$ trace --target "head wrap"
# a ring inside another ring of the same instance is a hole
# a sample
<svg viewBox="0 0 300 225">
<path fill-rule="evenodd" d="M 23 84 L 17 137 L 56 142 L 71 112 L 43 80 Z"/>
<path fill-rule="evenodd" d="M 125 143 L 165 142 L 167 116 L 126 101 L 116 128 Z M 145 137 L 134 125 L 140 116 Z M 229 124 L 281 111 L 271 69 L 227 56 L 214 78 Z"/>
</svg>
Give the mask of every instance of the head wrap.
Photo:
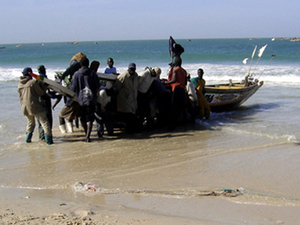
<svg viewBox="0 0 300 225">
<path fill-rule="evenodd" d="M 30 76 L 29 72 L 33 73 L 32 72 L 32 69 L 29 67 L 27 67 L 23 69 L 22 74 L 25 76 Z"/>
<path fill-rule="evenodd" d="M 44 65 L 39 65 L 37 68 L 38 72 L 41 74 L 45 73 L 46 69 Z"/>
</svg>

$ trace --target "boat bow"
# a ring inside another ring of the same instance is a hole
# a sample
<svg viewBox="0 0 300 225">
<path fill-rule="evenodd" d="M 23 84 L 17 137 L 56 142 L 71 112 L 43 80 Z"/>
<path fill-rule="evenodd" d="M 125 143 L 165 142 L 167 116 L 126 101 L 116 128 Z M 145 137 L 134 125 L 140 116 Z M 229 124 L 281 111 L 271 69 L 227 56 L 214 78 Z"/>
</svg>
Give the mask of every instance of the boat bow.
<svg viewBox="0 0 300 225">
<path fill-rule="evenodd" d="M 205 92 L 205 97 L 212 111 L 220 111 L 229 110 L 234 108 L 240 105 L 246 101 L 248 99 L 262 86 L 264 82 L 262 81 L 257 81 L 250 84 L 246 85 L 243 83 L 231 83 L 225 84 L 207 85 L 205 86 L 206 94 Z"/>
</svg>

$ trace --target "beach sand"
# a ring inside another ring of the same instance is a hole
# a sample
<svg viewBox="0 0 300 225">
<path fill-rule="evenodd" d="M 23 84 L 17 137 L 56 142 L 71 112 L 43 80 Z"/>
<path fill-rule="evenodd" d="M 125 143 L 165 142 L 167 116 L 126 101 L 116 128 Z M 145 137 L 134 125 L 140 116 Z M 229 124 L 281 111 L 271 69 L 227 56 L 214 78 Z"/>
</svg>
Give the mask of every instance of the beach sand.
<svg viewBox="0 0 300 225">
<path fill-rule="evenodd" d="M 77 128 L 73 134 L 60 134 L 58 129 L 54 129 L 54 145 L 48 146 L 37 140 L 36 133 L 31 144 L 23 143 L 24 137 L 20 137 L 19 143 L 13 144 L 0 158 L 2 166 L 0 170 L 1 184 L 0 224 L 147 224 L 262 224 L 297 224 L 299 220 L 300 203 L 299 184 L 299 146 L 295 144 L 258 141 L 251 143 L 251 139 L 227 134 L 222 131 L 209 130 L 197 127 L 181 127 L 172 132 L 164 131 L 131 135 L 121 134 L 99 140 L 93 130 L 92 143 L 85 143 L 82 130 Z"/>
</svg>

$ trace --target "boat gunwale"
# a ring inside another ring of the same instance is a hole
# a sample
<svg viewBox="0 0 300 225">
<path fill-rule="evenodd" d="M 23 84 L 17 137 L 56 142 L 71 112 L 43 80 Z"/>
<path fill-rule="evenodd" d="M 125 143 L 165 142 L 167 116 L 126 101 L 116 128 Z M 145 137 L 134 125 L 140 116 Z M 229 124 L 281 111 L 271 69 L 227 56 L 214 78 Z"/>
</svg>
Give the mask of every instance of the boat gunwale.
<svg viewBox="0 0 300 225">
<path fill-rule="evenodd" d="M 252 84 L 252 85 L 240 87 L 234 86 L 229 86 L 229 84 L 222 84 L 210 85 L 206 85 L 205 88 L 206 93 L 216 93 L 220 94 L 225 93 L 223 94 L 230 93 L 236 93 L 252 91 L 254 89 L 258 87 L 259 88 L 263 85 L 263 81 L 258 82 Z M 233 83 L 233 85 L 241 85 L 241 83 Z"/>
</svg>

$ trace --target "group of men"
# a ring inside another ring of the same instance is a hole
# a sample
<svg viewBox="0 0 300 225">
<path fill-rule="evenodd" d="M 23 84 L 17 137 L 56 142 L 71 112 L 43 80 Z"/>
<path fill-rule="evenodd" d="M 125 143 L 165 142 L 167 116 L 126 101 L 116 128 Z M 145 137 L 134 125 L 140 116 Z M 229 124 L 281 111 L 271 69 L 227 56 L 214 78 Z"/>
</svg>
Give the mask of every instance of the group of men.
<svg viewBox="0 0 300 225">
<path fill-rule="evenodd" d="M 104 73 L 114 74 L 117 76 L 113 85 L 103 87 L 100 84 L 97 71 L 99 65 L 93 61 L 90 66 L 89 59 L 82 53 L 78 53 L 70 60 L 70 65 L 61 76 L 62 80 L 67 81 L 67 85 L 76 95 L 77 101 L 67 97 L 63 98 L 65 103 L 59 115 L 59 128 L 62 133 L 73 132 L 73 123 L 76 118 L 80 118 L 81 124 L 85 132 L 85 141 L 89 143 L 94 121 L 95 119 L 97 123 L 97 131 L 98 137 L 103 137 L 105 124 L 108 135 L 112 135 L 114 131 L 114 121 L 122 121 L 125 126 L 125 130 L 129 133 L 140 132 L 143 126 L 155 123 L 172 128 L 179 123 L 196 118 L 199 110 L 199 98 L 203 97 L 204 88 L 202 74 L 200 80 L 199 71 L 197 81 L 195 82 L 196 86 L 188 79 L 188 73 L 181 67 L 182 61 L 180 57 L 175 57 L 168 73 L 168 79 L 160 79 L 161 69 L 157 67 L 153 68 L 147 67 L 139 74 L 136 73 L 136 63 L 130 63 L 127 70 L 119 75 L 114 66 L 114 62 L 112 58 L 107 59 L 108 66 Z M 46 92 L 48 86 L 31 78 L 32 69 L 27 67 L 22 71 L 23 75 L 20 79 L 18 90 L 22 112 L 27 117 L 26 138 L 26 142 L 31 142 L 31 138 L 35 127 L 35 117 L 39 122 L 44 135 L 40 135 L 40 140 L 44 139 L 48 145 L 53 144 L 52 127 L 51 101 Z M 40 76 L 46 76 L 46 71 L 45 67 L 41 65 L 38 69 Z M 200 116 L 208 118 L 209 114 Z M 191 86 L 192 94 L 188 91 Z M 52 97 L 59 96 L 52 93 Z"/>
</svg>

